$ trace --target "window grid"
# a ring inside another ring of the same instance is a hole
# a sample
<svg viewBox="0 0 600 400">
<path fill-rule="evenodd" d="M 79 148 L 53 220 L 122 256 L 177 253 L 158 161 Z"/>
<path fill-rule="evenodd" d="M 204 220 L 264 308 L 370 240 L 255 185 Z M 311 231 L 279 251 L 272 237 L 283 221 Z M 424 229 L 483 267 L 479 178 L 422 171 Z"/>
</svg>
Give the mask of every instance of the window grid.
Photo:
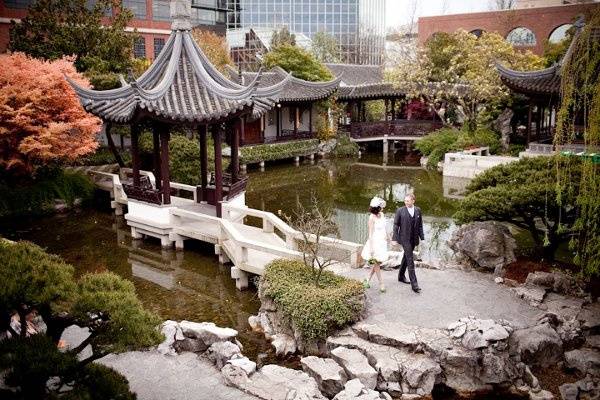
<svg viewBox="0 0 600 400">
<path fill-rule="evenodd" d="M 134 42 L 134 46 L 133 51 L 135 59 L 136 58 L 146 58 L 146 53 L 145 38 L 143 37 L 138 37 Z"/>
<path fill-rule="evenodd" d="M 154 59 L 156 59 L 164 47 L 165 45 L 165 39 L 163 38 L 154 38 Z"/>
</svg>

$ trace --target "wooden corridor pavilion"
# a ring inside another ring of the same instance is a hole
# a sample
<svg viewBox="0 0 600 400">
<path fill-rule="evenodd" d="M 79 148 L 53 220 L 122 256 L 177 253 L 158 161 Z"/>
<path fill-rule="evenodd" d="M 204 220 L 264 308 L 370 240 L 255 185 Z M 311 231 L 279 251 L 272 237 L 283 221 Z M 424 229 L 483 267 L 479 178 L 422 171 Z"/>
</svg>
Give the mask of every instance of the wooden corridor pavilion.
<svg viewBox="0 0 600 400">
<path fill-rule="evenodd" d="M 183 248 L 185 239 L 194 239 L 213 244 L 221 262 L 232 261 L 231 275 L 240 290 L 248 286 L 248 273 L 262 274 L 266 265 L 277 258 L 302 259 L 302 253 L 298 251 L 298 242 L 304 236 L 271 213 L 249 208 L 245 205 L 246 180 L 239 176 L 238 145 L 244 129 L 243 118 L 248 116 L 258 118 L 277 103 L 279 94 L 289 80 L 289 76 L 270 86 L 259 85 L 261 73 L 246 85 L 240 85 L 228 79 L 215 69 L 191 37 L 190 0 L 171 1 L 172 32 L 160 55 L 143 75 L 130 83 L 121 78 L 122 87 L 116 89 L 101 91 L 86 89 L 69 80 L 85 109 L 107 123 L 130 124 L 132 136 L 132 179 L 122 181 L 122 174 L 96 173 L 105 182 L 117 211 L 123 206 L 127 206 L 126 219 L 134 239 L 150 236 L 159 238 L 163 247 Z M 200 140 L 201 180 L 199 187 L 169 181 L 169 147 L 170 129 L 175 126 L 187 126 L 198 130 Z M 152 128 L 154 172 L 141 171 L 138 139 L 143 124 Z M 325 245 L 343 253 L 343 261 L 357 266 L 360 245 L 321 237 Z M 230 174 L 225 174 L 222 168 L 222 137 L 224 129 L 232 148 Z M 207 136 L 210 132 L 213 136 L 215 155 L 214 183 L 208 180 Z M 246 216 L 262 219 L 262 228 L 244 224 Z M 192 199 L 172 195 L 171 188 L 191 192 Z"/>
</svg>

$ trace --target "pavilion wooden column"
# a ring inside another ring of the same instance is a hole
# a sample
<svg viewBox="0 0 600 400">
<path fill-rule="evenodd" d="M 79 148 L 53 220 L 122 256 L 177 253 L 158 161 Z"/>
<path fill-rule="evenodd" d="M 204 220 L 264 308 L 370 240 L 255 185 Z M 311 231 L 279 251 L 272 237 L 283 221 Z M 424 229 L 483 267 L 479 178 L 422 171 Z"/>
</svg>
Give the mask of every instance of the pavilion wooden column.
<svg viewBox="0 0 600 400">
<path fill-rule="evenodd" d="M 362 120 L 362 122 L 366 122 L 366 102 L 361 102 L 362 106 L 361 114 Z"/>
<path fill-rule="evenodd" d="M 527 146 L 530 142 L 531 138 L 531 131 L 532 115 L 532 111 L 533 105 L 532 101 L 529 102 L 528 111 L 527 125 L 526 134 L 526 142 Z"/>
<path fill-rule="evenodd" d="M 294 136 L 296 136 L 298 131 L 298 127 L 299 111 L 299 107 L 294 107 L 294 119 L 293 124 Z"/>
<path fill-rule="evenodd" d="M 201 186 L 201 201 L 206 201 L 206 191 L 208 183 L 208 164 L 207 141 L 207 125 L 203 124 L 198 127 L 199 140 L 200 144 L 200 164 Z"/>
<path fill-rule="evenodd" d="M 281 133 L 281 108 L 279 103 L 276 108 L 276 122 L 277 126 L 276 131 L 276 137 L 279 137 Z"/>
<path fill-rule="evenodd" d="M 391 119 L 394 120 L 396 119 L 395 111 L 395 107 L 396 99 L 394 98 L 392 98 L 391 103 Z"/>
<path fill-rule="evenodd" d="M 389 105 L 389 99 L 384 99 L 385 111 L 385 118 L 386 122 L 388 120 L 388 116 L 389 110 L 388 111 Z"/>
<path fill-rule="evenodd" d="M 542 117 L 541 108 L 542 108 L 538 103 L 536 113 L 536 140 L 539 140 L 541 131 L 541 115 Z"/>
<path fill-rule="evenodd" d="M 170 193 L 170 183 L 169 160 L 169 141 L 170 137 L 169 126 L 165 124 L 160 124 L 159 127 L 160 135 L 161 157 L 161 174 L 162 184 L 163 204 L 171 204 Z"/>
<path fill-rule="evenodd" d="M 139 127 L 136 123 L 130 126 L 131 136 L 132 165 L 133 175 L 133 183 L 134 187 L 140 187 L 140 161 L 138 140 L 139 138 Z"/>
<path fill-rule="evenodd" d="M 240 118 L 241 119 L 240 130 L 239 145 L 243 145 L 245 142 L 245 128 L 246 118 L 245 116 Z M 261 116 L 260 122 L 260 126 L 261 132 L 263 129 L 262 125 L 263 123 L 263 117 L 265 116 Z"/>
<path fill-rule="evenodd" d="M 312 124 L 312 104 L 309 104 L 309 134 L 312 138 L 313 129 Z"/>
<path fill-rule="evenodd" d="M 154 122 L 152 125 L 153 141 L 153 172 L 155 176 L 155 181 L 156 189 L 160 191 L 162 188 L 161 169 L 160 146 L 160 134 L 157 126 Z"/>
<path fill-rule="evenodd" d="M 221 219 L 222 213 L 221 202 L 223 198 L 223 177 L 222 162 L 221 129 L 220 124 L 216 124 L 212 126 L 212 132 L 214 144 L 215 172 L 215 196 L 216 216 Z"/>
<path fill-rule="evenodd" d="M 238 179 L 239 169 L 239 140 L 244 123 L 243 121 L 243 117 L 239 117 L 238 123 L 231 126 L 233 130 L 232 134 L 231 149 L 231 184 L 235 183 Z"/>
</svg>

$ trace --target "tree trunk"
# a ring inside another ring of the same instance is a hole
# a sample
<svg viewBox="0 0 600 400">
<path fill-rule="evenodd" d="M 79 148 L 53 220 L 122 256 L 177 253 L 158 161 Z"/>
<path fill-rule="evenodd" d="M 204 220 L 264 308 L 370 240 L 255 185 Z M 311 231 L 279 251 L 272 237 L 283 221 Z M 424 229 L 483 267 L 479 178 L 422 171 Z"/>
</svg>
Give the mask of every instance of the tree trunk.
<svg viewBox="0 0 600 400">
<path fill-rule="evenodd" d="M 109 148 L 113 154 L 114 157 L 118 164 L 121 168 L 125 167 L 125 164 L 116 147 L 112 138 L 111 133 L 112 123 L 108 122 L 109 123 L 106 123 L 105 131 Z"/>
</svg>

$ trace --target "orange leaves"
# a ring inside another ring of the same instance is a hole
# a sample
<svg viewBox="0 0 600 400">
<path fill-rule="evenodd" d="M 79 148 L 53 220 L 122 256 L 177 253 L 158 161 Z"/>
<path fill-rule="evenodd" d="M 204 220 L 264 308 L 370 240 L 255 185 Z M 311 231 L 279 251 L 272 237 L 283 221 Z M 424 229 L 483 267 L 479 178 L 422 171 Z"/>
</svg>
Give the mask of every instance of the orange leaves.
<svg viewBox="0 0 600 400">
<path fill-rule="evenodd" d="M 0 55 L 0 131 L 0 167 L 14 174 L 31 172 L 36 164 L 67 159 L 74 159 L 97 149 L 96 136 L 101 127 L 101 121 L 84 110 L 74 92 L 63 77 L 67 75 L 81 85 L 89 87 L 89 82 L 74 69 L 72 56 L 51 62 L 31 58 L 21 53 Z"/>
</svg>

